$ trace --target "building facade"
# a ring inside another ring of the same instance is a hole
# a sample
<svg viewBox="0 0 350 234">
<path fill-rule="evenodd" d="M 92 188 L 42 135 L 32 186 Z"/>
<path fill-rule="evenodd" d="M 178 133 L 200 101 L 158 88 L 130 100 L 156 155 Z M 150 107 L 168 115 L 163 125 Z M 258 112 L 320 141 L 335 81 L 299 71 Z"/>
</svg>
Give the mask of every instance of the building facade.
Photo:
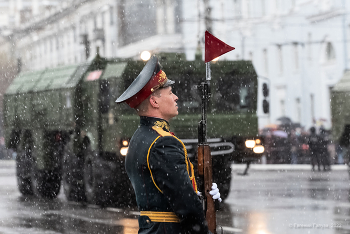
<svg viewBox="0 0 350 234">
<path fill-rule="evenodd" d="M 184 52 L 189 60 L 194 59 L 199 44 L 204 52 L 204 32 L 207 28 L 216 36 L 237 49 L 224 55 L 219 59 L 240 60 L 252 60 L 259 76 L 259 91 L 264 83 L 268 84 L 269 92 L 267 99 L 270 104 L 270 112 L 266 115 L 262 109 L 262 92 L 259 93 L 258 115 L 260 128 L 271 123 L 275 123 L 278 118 L 285 116 L 307 128 L 321 123 L 328 129 L 331 125 L 330 102 L 330 90 L 343 74 L 349 63 L 348 56 L 349 21 L 347 14 L 350 5 L 343 0 L 186 0 L 76 0 L 49 11 L 40 17 L 17 26 L 11 37 L 15 48 L 12 55 L 21 61 L 23 70 L 39 69 L 83 62 L 95 56 L 97 47 L 103 57 L 139 58 L 140 52 L 147 50 L 153 53 L 161 52 Z"/>
<path fill-rule="evenodd" d="M 66 5 L 71 1 L 47 0 L 0 0 L 0 30 L 6 30 L 13 29 L 20 26 L 25 23 L 34 19 L 35 18 L 41 18 L 42 15 L 48 15 L 52 11 L 62 6 Z"/>
<path fill-rule="evenodd" d="M 299 123 L 307 129 L 312 126 L 318 126 L 322 125 L 327 128 L 331 127 L 330 91 L 343 75 L 349 64 L 348 55 L 349 20 L 347 16 L 350 6 L 346 1 L 338 0 L 261 1 L 260 5 L 253 1 L 241 1 L 241 16 L 237 15 L 238 20 L 233 28 L 228 30 L 232 32 L 231 41 L 240 41 L 242 46 L 237 46 L 237 58 L 248 59 L 252 60 L 259 74 L 261 83 L 266 82 L 270 85 L 269 101 L 271 106 L 269 115 L 265 118 L 260 105 L 260 126 L 275 122 L 280 117 L 285 116 L 291 118 L 293 122 Z M 263 97 L 260 92 L 260 100 Z"/>
</svg>

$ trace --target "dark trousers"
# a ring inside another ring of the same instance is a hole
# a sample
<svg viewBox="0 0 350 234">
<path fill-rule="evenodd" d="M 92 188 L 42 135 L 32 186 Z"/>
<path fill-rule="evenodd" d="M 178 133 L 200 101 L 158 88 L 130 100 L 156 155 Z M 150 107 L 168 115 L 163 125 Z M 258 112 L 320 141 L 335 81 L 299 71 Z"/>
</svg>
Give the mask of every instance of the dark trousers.
<svg viewBox="0 0 350 234">
<path fill-rule="evenodd" d="M 315 151 L 311 151 L 310 153 L 311 159 L 312 170 L 316 169 L 314 168 L 317 163 L 318 169 L 319 170 L 320 170 L 320 166 L 321 162 L 319 153 Z"/>
</svg>

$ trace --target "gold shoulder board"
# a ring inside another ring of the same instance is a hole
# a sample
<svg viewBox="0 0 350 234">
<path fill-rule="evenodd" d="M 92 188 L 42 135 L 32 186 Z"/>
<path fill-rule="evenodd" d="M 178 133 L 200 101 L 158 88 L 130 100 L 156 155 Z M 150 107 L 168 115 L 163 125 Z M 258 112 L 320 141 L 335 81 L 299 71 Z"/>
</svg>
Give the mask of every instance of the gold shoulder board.
<svg viewBox="0 0 350 234">
<path fill-rule="evenodd" d="M 174 136 L 168 132 L 164 131 L 161 127 L 155 126 L 153 126 L 152 129 L 153 129 L 161 136 Z"/>
</svg>

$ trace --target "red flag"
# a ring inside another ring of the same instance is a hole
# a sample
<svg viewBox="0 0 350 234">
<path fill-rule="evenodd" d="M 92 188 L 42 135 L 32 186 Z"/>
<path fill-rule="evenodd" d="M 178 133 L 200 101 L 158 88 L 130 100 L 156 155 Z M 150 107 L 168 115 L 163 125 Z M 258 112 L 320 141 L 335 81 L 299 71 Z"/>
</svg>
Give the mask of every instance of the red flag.
<svg viewBox="0 0 350 234">
<path fill-rule="evenodd" d="M 205 63 L 209 62 L 215 58 L 220 56 L 230 51 L 235 49 L 235 48 L 228 45 L 211 34 L 207 31 L 205 33 Z"/>
</svg>

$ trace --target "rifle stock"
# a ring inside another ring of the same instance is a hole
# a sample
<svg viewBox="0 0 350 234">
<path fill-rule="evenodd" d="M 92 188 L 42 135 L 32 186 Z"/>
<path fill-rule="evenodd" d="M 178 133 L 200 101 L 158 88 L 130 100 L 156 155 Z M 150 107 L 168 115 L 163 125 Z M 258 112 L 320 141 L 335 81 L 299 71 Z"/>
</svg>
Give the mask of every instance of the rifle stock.
<svg viewBox="0 0 350 234">
<path fill-rule="evenodd" d="M 215 203 L 212 197 L 209 192 L 211 191 L 212 183 L 212 159 L 209 145 L 205 144 L 199 144 L 198 147 L 198 173 L 200 177 L 202 177 L 204 185 L 204 203 L 206 219 L 207 221 L 209 230 L 213 233 L 216 234 L 216 214 Z"/>
</svg>

